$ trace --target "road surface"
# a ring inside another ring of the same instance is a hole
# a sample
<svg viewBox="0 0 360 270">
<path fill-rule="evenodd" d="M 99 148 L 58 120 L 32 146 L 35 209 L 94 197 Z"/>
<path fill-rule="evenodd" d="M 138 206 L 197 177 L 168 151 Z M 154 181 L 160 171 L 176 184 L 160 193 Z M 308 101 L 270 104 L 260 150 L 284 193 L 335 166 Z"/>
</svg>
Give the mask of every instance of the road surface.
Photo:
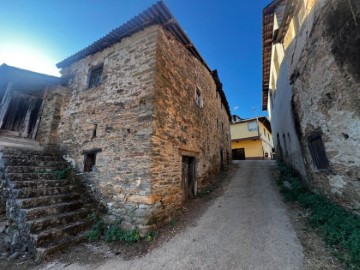
<svg viewBox="0 0 360 270">
<path fill-rule="evenodd" d="M 70 265 L 65 269 L 144 269 L 148 270 L 171 269 L 209 269 L 224 270 L 239 269 L 260 270 L 275 269 L 279 270 L 296 269 L 301 269 L 303 258 L 303 250 L 287 215 L 287 211 L 276 186 L 271 177 L 271 172 L 275 165 L 274 161 L 233 161 L 234 165 L 228 174 L 229 182 L 224 191 L 197 221 L 196 226 L 190 226 L 166 243 L 141 258 L 125 261 L 120 258 L 107 260 L 101 265 L 94 266 L 84 265 Z M 62 269 L 61 264 L 53 265 L 49 269 Z"/>
</svg>

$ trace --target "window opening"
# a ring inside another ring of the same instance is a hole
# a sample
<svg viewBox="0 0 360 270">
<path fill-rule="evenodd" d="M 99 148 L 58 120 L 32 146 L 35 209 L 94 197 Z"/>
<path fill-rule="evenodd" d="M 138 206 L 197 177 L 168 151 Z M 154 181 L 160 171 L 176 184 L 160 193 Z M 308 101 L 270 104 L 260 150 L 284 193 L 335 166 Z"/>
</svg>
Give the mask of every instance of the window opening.
<svg viewBox="0 0 360 270">
<path fill-rule="evenodd" d="M 97 136 L 97 124 L 94 124 L 94 126 L 92 132 L 92 138 L 96 138 Z"/>
<path fill-rule="evenodd" d="M 199 89 L 197 88 L 196 87 L 195 96 L 195 101 L 198 107 L 202 108 L 203 107 L 203 103 L 201 93 Z"/>
<path fill-rule="evenodd" d="M 256 131 L 257 129 L 257 124 L 254 120 L 254 122 L 249 122 L 248 125 L 248 131 Z"/>
<path fill-rule="evenodd" d="M 97 86 L 101 84 L 102 78 L 103 69 L 103 65 L 102 65 L 95 68 L 94 68 L 90 71 L 90 75 L 88 88 L 96 87 Z"/>
<path fill-rule="evenodd" d="M 308 146 L 315 168 L 319 170 L 328 170 L 330 169 L 329 162 L 326 156 L 326 153 L 324 145 L 322 141 L 321 134 L 317 133 L 310 136 L 309 135 L 308 142 Z"/>
</svg>

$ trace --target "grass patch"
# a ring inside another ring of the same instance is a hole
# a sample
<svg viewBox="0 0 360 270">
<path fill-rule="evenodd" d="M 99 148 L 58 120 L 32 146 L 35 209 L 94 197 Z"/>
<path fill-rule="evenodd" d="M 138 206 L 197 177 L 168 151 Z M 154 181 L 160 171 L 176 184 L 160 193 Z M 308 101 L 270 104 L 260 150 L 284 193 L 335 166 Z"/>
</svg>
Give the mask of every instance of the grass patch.
<svg viewBox="0 0 360 270">
<path fill-rule="evenodd" d="M 119 223 L 112 224 L 107 226 L 103 220 L 97 216 L 93 215 L 89 217 L 94 220 L 94 224 L 90 230 L 86 234 L 86 238 L 91 241 L 94 241 L 102 239 L 107 242 L 111 242 L 120 241 L 127 243 L 132 243 L 140 241 L 140 233 L 138 229 L 136 229 L 129 231 L 125 231 L 121 229 Z"/>
<path fill-rule="evenodd" d="M 278 169 L 280 173 L 279 179 L 276 181 L 280 186 L 280 190 L 286 200 L 299 203 L 304 208 L 309 210 L 310 214 L 309 218 L 309 222 L 313 227 L 318 228 L 327 244 L 340 250 L 346 251 L 342 254 L 338 254 L 336 255 L 346 263 L 351 265 L 355 269 L 360 269 L 360 217 L 335 204 L 323 196 L 309 191 L 305 188 L 299 178 L 295 176 L 294 172 L 282 162 L 278 162 Z"/>
</svg>

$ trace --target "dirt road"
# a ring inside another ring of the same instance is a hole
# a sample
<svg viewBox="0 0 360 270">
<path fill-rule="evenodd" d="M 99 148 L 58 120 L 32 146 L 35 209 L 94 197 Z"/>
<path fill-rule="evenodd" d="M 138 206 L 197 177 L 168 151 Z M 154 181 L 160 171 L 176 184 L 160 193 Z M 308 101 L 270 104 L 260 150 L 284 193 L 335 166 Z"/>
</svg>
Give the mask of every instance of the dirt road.
<svg viewBox="0 0 360 270">
<path fill-rule="evenodd" d="M 285 206 L 281 199 L 274 182 L 271 178 L 271 169 L 276 164 L 271 161 L 234 161 L 234 165 L 229 174 L 230 182 L 226 187 L 223 195 L 217 198 L 214 202 L 198 220 L 195 226 L 190 227 L 177 235 L 168 242 L 141 258 L 125 261 L 120 258 L 108 260 L 104 264 L 95 266 L 70 264 L 66 269 L 159 269 L 213 269 L 220 270 L 241 269 L 258 270 L 277 269 L 281 270 L 292 269 L 300 269 L 303 261 L 303 250 L 288 218 Z M 47 269 L 63 269 L 65 265 L 53 263 L 44 267 Z"/>
</svg>

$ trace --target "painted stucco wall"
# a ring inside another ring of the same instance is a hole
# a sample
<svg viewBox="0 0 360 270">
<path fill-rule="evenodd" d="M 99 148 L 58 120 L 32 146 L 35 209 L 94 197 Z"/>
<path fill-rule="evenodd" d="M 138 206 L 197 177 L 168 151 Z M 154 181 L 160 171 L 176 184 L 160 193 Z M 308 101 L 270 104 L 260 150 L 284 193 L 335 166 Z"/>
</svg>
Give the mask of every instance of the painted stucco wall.
<svg viewBox="0 0 360 270">
<path fill-rule="evenodd" d="M 262 159 L 263 157 L 262 143 L 261 140 L 257 139 L 252 139 L 254 140 L 248 140 L 232 141 L 232 149 L 237 149 L 244 148 L 245 152 L 245 158 L 248 159 L 254 158 L 258 159 Z"/>
<path fill-rule="evenodd" d="M 259 121 L 259 128 L 260 138 L 262 146 L 262 148 L 265 158 L 266 152 L 267 154 L 267 158 L 270 159 L 272 158 L 272 154 L 273 152 L 272 150 L 274 146 L 273 147 L 273 142 L 272 135 L 262 122 Z"/>
<path fill-rule="evenodd" d="M 258 129 L 258 124 L 256 130 L 250 131 L 249 131 L 248 127 L 248 123 L 253 122 L 253 123 L 257 123 L 256 119 L 252 121 L 231 124 L 230 128 L 231 130 L 231 136 L 232 140 L 237 139 L 242 139 L 246 138 L 259 136 Z"/>
</svg>

